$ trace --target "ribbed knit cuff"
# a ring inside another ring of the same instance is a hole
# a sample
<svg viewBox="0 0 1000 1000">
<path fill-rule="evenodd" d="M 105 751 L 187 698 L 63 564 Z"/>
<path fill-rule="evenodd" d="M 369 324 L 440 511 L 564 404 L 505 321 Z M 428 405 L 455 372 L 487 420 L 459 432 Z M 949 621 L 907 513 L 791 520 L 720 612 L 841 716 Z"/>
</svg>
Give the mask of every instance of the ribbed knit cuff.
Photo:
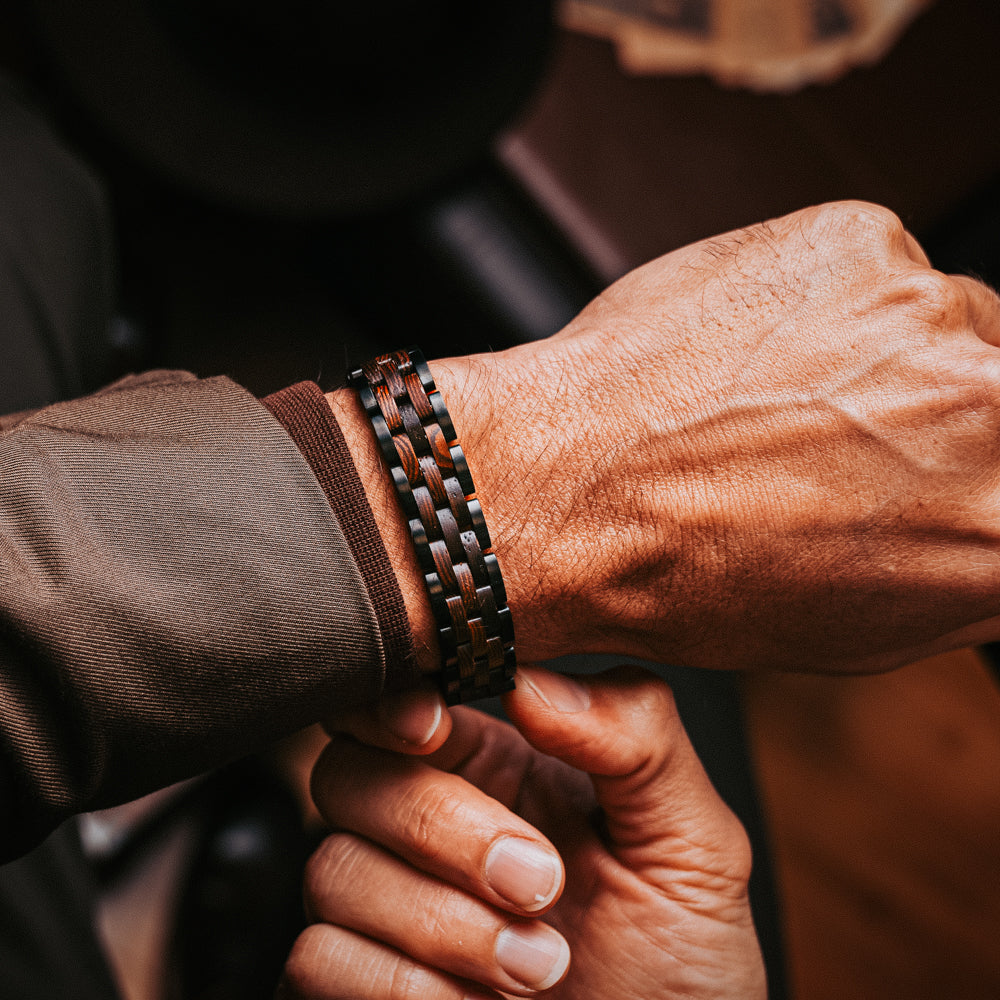
<svg viewBox="0 0 1000 1000">
<path fill-rule="evenodd" d="M 302 382 L 264 398 L 261 402 L 285 428 L 311 467 L 339 522 L 367 588 L 377 617 L 386 657 L 386 690 L 398 690 L 413 686 L 419 678 L 409 622 L 401 592 L 363 486 L 341 430 L 320 388 L 313 382 Z"/>
</svg>

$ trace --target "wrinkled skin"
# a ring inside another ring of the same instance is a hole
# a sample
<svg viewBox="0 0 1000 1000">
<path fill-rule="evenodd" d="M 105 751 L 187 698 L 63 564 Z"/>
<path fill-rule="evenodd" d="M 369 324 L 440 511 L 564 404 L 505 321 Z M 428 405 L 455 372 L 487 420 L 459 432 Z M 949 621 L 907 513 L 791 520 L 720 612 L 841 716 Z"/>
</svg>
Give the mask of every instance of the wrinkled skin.
<svg viewBox="0 0 1000 1000">
<path fill-rule="evenodd" d="M 288 962 L 282 997 L 336 1000 L 465 1000 L 482 997 L 539 995 L 554 1000 L 753 1000 L 767 996 L 747 895 L 751 853 L 741 825 L 717 796 L 684 733 L 666 685 L 634 667 L 577 683 L 537 670 L 523 670 L 521 685 L 505 704 L 527 740 L 510 727 L 476 711 L 457 710 L 451 736 L 435 754 L 419 760 L 379 751 L 340 736 L 316 766 L 313 787 L 318 808 L 339 832 L 326 840 L 310 863 L 306 879 L 306 904 L 314 922 L 299 939 Z M 561 854 L 564 873 L 557 862 L 531 903 L 518 906 L 491 881 L 490 848 L 509 837 Z M 541 921 L 561 934 L 570 956 L 568 973 L 559 963 L 548 980 L 515 978 L 500 958 L 499 939 L 511 925 L 538 927 Z M 599 833 L 593 822 L 597 804 L 604 810 Z"/>
<path fill-rule="evenodd" d="M 522 655 L 535 660 L 569 652 L 608 652 L 703 667 L 776 668 L 818 671 L 878 671 L 946 649 L 1000 637 L 1000 300 L 982 284 L 930 270 L 921 249 L 890 212 L 869 204 L 845 203 L 817 207 L 673 252 L 625 276 L 552 340 L 493 355 L 451 360 L 432 365 L 465 446 L 508 587 Z"/>
</svg>

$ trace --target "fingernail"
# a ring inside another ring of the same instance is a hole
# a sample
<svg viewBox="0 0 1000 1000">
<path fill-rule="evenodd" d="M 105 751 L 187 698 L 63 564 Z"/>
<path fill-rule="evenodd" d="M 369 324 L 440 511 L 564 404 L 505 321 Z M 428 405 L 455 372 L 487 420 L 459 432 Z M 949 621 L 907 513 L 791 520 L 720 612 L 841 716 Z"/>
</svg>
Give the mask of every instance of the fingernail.
<svg viewBox="0 0 1000 1000">
<path fill-rule="evenodd" d="M 388 731 L 405 743 L 416 746 L 422 746 L 428 743 L 436 731 L 442 719 L 443 703 L 441 697 L 424 691 L 392 696 L 378 704 L 378 716 Z"/>
<path fill-rule="evenodd" d="M 567 942 L 558 932 L 546 924 L 538 921 L 528 924 L 512 924 L 504 928 L 498 936 L 496 947 L 496 959 L 505 972 L 519 983 L 531 989 L 542 990 L 549 988 L 561 979 L 568 967 L 570 959 L 570 950 Z"/>
<path fill-rule="evenodd" d="M 506 837 L 496 842 L 489 850 L 485 864 L 485 873 L 490 886 L 500 895 L 516 906 L 529 912 L 540 910 L 550 903 L 558 891 L 562 880 L 562 866 L 558 855 L 552 851 L 530 841 L 514 837 Z"/>
<path fill-rule="evenodd" d="M 530 686 L 546 704 L 557 711 L 565 713 L 575 713 L 588 710 L 591 705 L 590 692 L 588 688 L 569 677 L 557 673 L 522 670 L 520 678 Z"/>
</svg>

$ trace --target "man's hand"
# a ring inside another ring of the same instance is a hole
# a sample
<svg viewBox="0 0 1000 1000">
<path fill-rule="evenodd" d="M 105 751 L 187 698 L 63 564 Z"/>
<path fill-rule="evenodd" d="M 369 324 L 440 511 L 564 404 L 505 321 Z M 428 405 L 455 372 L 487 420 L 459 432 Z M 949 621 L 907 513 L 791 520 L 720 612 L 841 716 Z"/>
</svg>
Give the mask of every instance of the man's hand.
<svg viewBox="0 0 1000 1000">
<path fill-rule="evenodd" d="M 361 1000 L 464 1000 L 505 994 L 588 1000 L 754 999 L 766 996 L 763 968 L 748 904 L 749 848 L 742 826 L 717 796 L 687 739 L 665 684 L 632 667 L 601 676 L 572 680 L 536 670 L 522 670 L 519 689 L 507 697 L 506 708 L 529 742 L 504 723 L 470 710 L 455 710 L 453 734 L 436 754 L 417 759 L 374 749 L 336 737 L 317 766 L 312 784 L 318 806 L 338 832 L 325 841 L 307 868 L 307 908 L 314 923 L 298 940 L 287 965 L 283 996 Z"/>
<path fill-rule="evenodd" d="M 828 671 L 885 669 L 949 648 L 1000 637 L 1000 298 L 973 280 L 933 272 L 920 248 L 891 213 L 872 204 L 846 203 L 814 208 L 676 251 L 624 277 L 553 339 L 500 353 L 431 364 L 464 446 L 505 578 L 522 655 L 534 661 L 569 652 L 609 652 L 697 666 L 793 668 Z M 411 601 L 422 601 L 418 576 Z"/>
</svg>

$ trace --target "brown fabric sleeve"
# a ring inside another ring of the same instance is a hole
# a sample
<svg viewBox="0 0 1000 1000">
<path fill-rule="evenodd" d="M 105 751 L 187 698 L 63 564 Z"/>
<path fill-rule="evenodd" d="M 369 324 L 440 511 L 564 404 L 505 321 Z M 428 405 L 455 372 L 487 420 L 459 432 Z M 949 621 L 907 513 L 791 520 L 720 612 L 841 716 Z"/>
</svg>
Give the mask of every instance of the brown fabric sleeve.
<svg viewBox="0 0 1000 1000">
<path fill-rule="evenodd" d="M 225 379 L 196 380 L 191 375 L 159 373 L 108 392 L 37 411 L 0 434 L 0 860 L 25 852 L 67 815 L 127 800 L 243 755 L 337 710 L 377 698 L 384 686 L 385 654 L 375 611 L 348 541 L 307 461 L 278 421 L 247 392 Z"/>
<path fill-rule="evenodd" d="M 341 526 L 369 592 L 378 620 L 386 657 L 386 689 L 393 690 L 411 686 L 419 679 L 409 623 L 399 586 L 350 452 L 322 391 L 314 382 L 302 382 L 265 398 L 261 401 L 285 428 L 311 467 Z"/>
</svg>

